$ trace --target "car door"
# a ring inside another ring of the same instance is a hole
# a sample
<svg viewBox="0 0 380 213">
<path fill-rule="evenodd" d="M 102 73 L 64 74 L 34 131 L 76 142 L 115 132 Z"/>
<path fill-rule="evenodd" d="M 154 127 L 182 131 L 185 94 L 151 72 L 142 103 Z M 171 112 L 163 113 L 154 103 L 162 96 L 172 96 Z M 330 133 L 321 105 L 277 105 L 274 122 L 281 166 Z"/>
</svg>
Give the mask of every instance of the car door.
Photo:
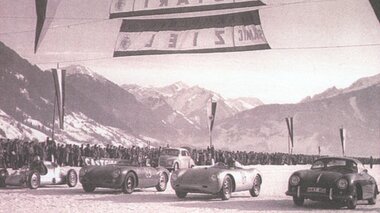
<svg viewBox="0 0 380 213">
<path fill-rule="evenodd" d="M 357 182 L 359 183 L 362 189 L 363 197 L 363 199 L 368 199 L 373 197 L 373 193 L 375 189 L 375 181 L 372 176 L 371 177 L 368 173 L 368 170 L 364 168 L 365 167 L 359 165 L 358 168 Z"/>
<path fill-rule="evenodd" d="M 236 191 L 242 191 L 246 190 L 251 189 L 253 181 L 250 180 L 252 179 L 247 171 L 247 170 L 240 168 L 234 168 L 233 170 L 232 168 L 232 173 L 235 180 L 235 183 Z"/>
</svg>

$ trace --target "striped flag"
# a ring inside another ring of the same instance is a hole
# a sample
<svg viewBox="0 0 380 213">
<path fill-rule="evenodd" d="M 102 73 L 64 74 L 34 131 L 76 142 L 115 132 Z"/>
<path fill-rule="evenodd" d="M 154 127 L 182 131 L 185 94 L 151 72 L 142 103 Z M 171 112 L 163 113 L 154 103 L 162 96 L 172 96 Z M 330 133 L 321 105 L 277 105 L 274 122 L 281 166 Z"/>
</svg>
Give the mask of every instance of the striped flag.
<svg viewBox="0 0 380 213">
<path fill-rule="evenodd" d="M 265 5 L 262 1 L 258 0 L 113 0 L 110 7 L 110 19 L 115 18 L 136 16 L 153 15 L 164 14 L 181 13 L 194 12 L 214 10 L 227 9 L 239 8 L 248 7 L 252 7 Z"/>
<path fill-rule="evenodd" d="M 36 53 L 39 46 L 39 45 L 43 39 L 52 21 L 57 9 L 60 2 L 60 0 L 35 0 L 35 4 L 37 17 L 36 28 L 35 32 L 34 53 Z"/>
<path fill-rule="evenodd" d="M 259 10 L 252 11 L 211 16 L 171 19 L 145 19 L 123 20 L 117 40 L 114 52 L 114 57 L 138 55 L 168 54 L 189 53 L 231 52 L 234 51 L 245 51 L 271 49 L 264 35 L 260 20 Z"/>
<path fill-rule="evenodd" d="M 57 106 L 58 106 L 59 124 L 61 125 L 59 125 L 61 129 L 64 129 L 64 116 L 65 96 L 65 80 L 66 70 L 56 69 L 52 69 L 53 77 L 55 87 Z"/>
<path fill-rule="evenodd" d="M 293 138 L 293 117 L 290 117 L 290 119 L 288 118 L 285 119 L 286 121 L 287 126 L 288 130 L 289 137 L 290 139 L 292 149 L 294 147 Z"/>
<path fill-rule="evenodd" d="M 343 156 L 345 156 L 345 150 L 346 142 L 345 140 L 346 136 L 346 132 L 344 128 L 340 128 L 340 137 L 341 141 L 342 151 Z"/>
<path fill-rule="evenodd" d="M 370 0 L 370 2 L 374 11 L 376 16 L 377 16 L 377 18 L 379 21 L 380 23 L 380 0 Z"/>
</svg>

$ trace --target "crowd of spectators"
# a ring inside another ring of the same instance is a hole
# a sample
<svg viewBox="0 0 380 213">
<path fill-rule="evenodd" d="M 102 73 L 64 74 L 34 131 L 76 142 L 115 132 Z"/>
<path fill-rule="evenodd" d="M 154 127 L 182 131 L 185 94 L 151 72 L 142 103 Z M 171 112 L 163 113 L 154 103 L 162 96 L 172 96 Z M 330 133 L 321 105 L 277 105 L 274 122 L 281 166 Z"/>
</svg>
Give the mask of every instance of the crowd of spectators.
<svg viewBox="0 0 380 213">
<path fill-rule="evenodd" d="M 47 138 L 45 142 L 31 141 L 27 141 L 16 139 L 0 139 L 0 167 L 17 169 L 31 164 L 35 156 L 39 156 L 41 160 L 53 161 L 62 166 L 71 166 L 80 167 L 84 165 L 84 158 L 88 157 L 95 159 L 123 159 L 130 160 L 133 164 L 143 165 L 148 164 L 154 166 L 158 166 L 158 161 L 162 148 L 147 147 L 141 148 L 137 146 L 128 147 L 108 145 L 104 146 L 84 144 L 79 145 L 71 144 L 61 144 Z M 227 162 L 228 158 L 233 158 L 244 165 L 255 165 L 259 164 L 264 165 L 305 164 L 310 164 L 321 156 L 315 155 L 310 155 L 278 153 L 270 153 L 238 151 L 229 151 L 217 150 L 212 147 L 207 147 L 207 149 L 192 149 L 188 148 L 196 165 L 209 165 L 213 162 Z M 380 164 L 380 159 L 374 159 L 370 158 L 359 158 L 364 164 Z"/>
</svg>

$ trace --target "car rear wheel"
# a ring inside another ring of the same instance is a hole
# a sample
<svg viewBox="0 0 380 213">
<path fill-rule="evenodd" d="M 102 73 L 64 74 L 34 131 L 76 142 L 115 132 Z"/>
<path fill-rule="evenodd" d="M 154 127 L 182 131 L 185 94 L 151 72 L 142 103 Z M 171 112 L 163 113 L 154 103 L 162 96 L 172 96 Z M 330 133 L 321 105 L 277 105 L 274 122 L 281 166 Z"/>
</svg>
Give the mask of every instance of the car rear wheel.
<svg viewBox="0 0 380 213">
<path fill-rule="evenodd" d="M 82 184 L 82 187 L 84 191 L 89 193 L 90 192 L 94 192 L 96 188 L 96 187 L 90 184 Z"/>
<path fill-rule="evenodd" d="M 254 180 L 252 188 L 250 189 L 250 193 L 252 197 L 258 197 L 260 193 L 261 185 L 261 177 L 258 175 L 257 175 Z"/>
<path fill-rule="evenodd" d="M 370 199 L 368 199 L 368 204 L 373 205 L 377 204 L 376 203 L 377 197 L 377 188 L 374 189 L 373 197 Z"/>
<path fill-rule="evenodd" d="M 305 201 L 304 197 L 299 197 L 293 196 L 293 200 L 294 204 L 298 206 L 302 206 L 304 203 L 304 199 Z"/>
<path fill-rule="evenodd" d="M 161 192 L 166 190 L 167 186 L 168 179 L 167 175 L 163 172 L 161 174 L 160 172 L 159 182 L 157 186 L 156 187 L 157 191 Z"/>
<path fill-rule="evenodd" d="M 29 174 L 27 184 L 30 189 L 37 189 L 40 185 L 40 174 L 38 172 L 34 171 L 33 171 Z"/>
<path fill-rule="evenodd" d="M 188 193 L 187 192 L 179 191 L 176 190 L 175 192 L 177 197 L 180 198 L 185 198 L 186 197 Z"/>
<path fill-rule="evenodd" d="M 6 187 L 6 182 L 5 184 L 6 177 L 10 174 L 8 174 L 7 170 L 3 169 L 1 170 L 0 171 L 0 188 L 2 188 Z"/>
<path fill-rule="evenodd" d="M 222 200 L 226 200 L 230 199 L 232 191 L 232 180 L 230 176 L 226 176 L 223 181 L 222 186 L 221 192 L 220 192 L 222 199 Z"/>
<path fill-rule="evenodd" d="M 347 205 L 348 209 L 355 209 L 356 207 L 358 198 L 357 191 L 356 187 L 354 186 L 352 194 L 352 198 L 347 201 Z"/>
<path fill-rule="evenodd" d="M 70 169 L 67 174 L 67 185 L 70 187 L 75 187 L 77 184 L 78 179 L 76 171 L 74 169 Z"/>
<path fill-rule="evenodd" d="M 126 194 L 131 194 L 134 190 L 136 183 L 136 178 L 134 174 L 132 173 L 128 173 L 125 178 L 122 188 L 123 192 Z"/>
</svg>

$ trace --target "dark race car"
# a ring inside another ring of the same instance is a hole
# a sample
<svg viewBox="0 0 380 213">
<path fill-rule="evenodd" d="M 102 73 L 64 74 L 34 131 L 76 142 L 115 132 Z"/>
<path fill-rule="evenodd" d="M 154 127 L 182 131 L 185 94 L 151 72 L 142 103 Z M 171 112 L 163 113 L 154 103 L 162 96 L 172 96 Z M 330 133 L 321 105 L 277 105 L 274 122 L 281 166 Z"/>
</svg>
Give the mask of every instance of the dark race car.
<svg viewBox="0 0 380 213">
<path fill-rule="evenodd" d="M 86 166 L 82 168 L 79 173 L 79 179 L 85 192 L 92 192 L 98 187 L 104 188 L 121 189 L 124 193 L 129 194 L 133 192 L 135 188 L 145 188 L 156 187 L 157 191 L 165 191 L 167 186 L 169 175 L 169 171 L 164 168 L 160 167 L 154 168 L 155 167 L 133 165 L 128 161 L 123 160 L 116 163 L 117 164 L 113 164 L 102 166 Z"/>
<path fill-rule="evenodd" d="M 295 204 L 299 206 L 303 205 L 305 199 L 309 199 L 317 201 L 333 201 L 339 206 L 346 206 L 350 209 L 355 209 L 358 200 L 368 200 L 368 204 L 373 205 L 376 203 L 377 194 L 379 194 L 377 184 L 374 178 L 368 174 L 368 170 L 364 168 L 363 164 L 359 161 L 351 158 L 333 157 L 326 157 L 315 160 L 310 170 L 299 170 L 292 174 L 289 179 L 287 195 L 292 196 Z"/>
<path fill-rule="evenodd" d="M 33 162 L 29 167 L 26 166 L 9 174 L 6 169 L 0 169 L 0 187 L 13 186 L 21 186 L 25 185 L 32 189 L 36 189 L 42 185 L 59 185 L 66 184 L 70 187 L 75 187 L 77 183 L 77 174 L 74 169 L 64 168 L 53 162 L 47 161 L 42 161 L 38 160 Z"/>
</svg>

